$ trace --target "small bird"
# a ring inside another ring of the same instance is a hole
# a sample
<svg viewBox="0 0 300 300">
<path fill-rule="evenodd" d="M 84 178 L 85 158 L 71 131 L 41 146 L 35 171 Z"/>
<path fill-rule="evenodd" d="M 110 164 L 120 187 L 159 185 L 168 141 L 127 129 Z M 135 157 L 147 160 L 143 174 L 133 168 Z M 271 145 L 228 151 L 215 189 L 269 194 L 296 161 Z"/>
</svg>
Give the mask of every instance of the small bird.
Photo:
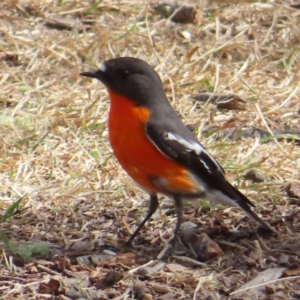
<svg viewBox="0 0 300 300">
<path fill-rule="evenodd" d="M 145 218 L 126 243 L 128 247 L 140 230 L 158 208 L 159 204 L 157 194 L 163 194 L 174 199 L 177 216 L 177 221 L 174 233 L 174 237 L 171 243 L 171 250 L 175 246 L 183 216 L 182 198 L 200 198 L 213 202 L 239 207 L 261 224 L 268 230 L 273 231 L 251 208 L 255 205 L 244 195 L 229 183 L 224 176 L 224 170 L 219 164 L 199 142 L 192 133 L 183 123 L 170 104 L 164 92 L 160 77 L 152 67 L 144 61 L 136 58 L 128 57 L 123 57 L 108 60 L 101 64 L 100 69 L 93 72 L 84 72 L 79 75 L 97 79 L 103 83 L 107 89 L 110 100 L 110 106 L 108 124 L 110 142 L 115 156 L 123 168 L 128 174 L 150 197 L 149 211 Z"/>
</svg>

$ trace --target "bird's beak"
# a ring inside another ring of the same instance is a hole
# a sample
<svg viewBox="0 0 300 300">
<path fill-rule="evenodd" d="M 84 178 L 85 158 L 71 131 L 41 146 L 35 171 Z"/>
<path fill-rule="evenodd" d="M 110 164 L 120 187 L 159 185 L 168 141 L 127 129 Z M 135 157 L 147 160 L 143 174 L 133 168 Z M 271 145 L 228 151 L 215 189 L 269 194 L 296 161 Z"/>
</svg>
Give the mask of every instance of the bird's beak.
<svg viewBox="0 0 300 300">
<path fill-rule="evenodd" d="M 93 78 L 95 78 L 101 81 L 103 81 L 105 79 L 105 75 L 104 77 L 106 70 L 107 72 L 107 68 L 105 64 L 106 63 L 102 63 L 99 69 L 95 71 L 89 72 L 84 72 L 79 74 L 82 76 Z"/>
<path fill-rule="evenodd" d="M 100 70 L 96 70 L 98 71 L 90 72 L 83 72 L 79 74 L 82 76 L 83 76 L 87 77 L 100 79 L 103 72 Z"/>
</svg>

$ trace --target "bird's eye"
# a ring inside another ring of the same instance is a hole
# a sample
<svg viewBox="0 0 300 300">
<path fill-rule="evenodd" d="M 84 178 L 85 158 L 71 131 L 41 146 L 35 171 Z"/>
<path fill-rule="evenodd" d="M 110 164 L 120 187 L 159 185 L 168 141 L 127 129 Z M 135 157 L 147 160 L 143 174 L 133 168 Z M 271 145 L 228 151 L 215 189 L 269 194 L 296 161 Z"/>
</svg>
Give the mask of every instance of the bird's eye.
<svg viewBox="0 0 300 300">
<path fill-rule="evenodd" d="M 128 70 L 122 70 L 118 73 L 118 77 L 121 79 L 125 79 L 127 76 L 128 78 L 129 72 Z"/>
</svg>

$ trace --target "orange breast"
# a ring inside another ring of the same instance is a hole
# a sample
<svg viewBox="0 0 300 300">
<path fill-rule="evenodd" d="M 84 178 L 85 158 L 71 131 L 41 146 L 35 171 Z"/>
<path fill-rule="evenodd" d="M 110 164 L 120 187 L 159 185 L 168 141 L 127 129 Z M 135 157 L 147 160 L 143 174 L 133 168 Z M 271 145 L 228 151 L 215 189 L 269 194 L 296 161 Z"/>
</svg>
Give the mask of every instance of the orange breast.
<svg viewBox="0 0 300 300">
<path fill-rule="evenodd" d="M 111 102 L 109 117 L 109 134 L 110 142 L 116 157 L 123 168 L 143 189 L 150 193 L 157 193 L 167 191 L 181 193 L 193 193 L 200 189 L 196 185 L 192 180 L 188 172 L 174 161 L 164 156 L 152 143 L 148 138 L 145 132 L 146 123 L 150 116 L 150 112 L 145 108 L 135 106 L 134 102 L 130 101 L 125 97 L 116 94 L 109 90 Z M 155 177 L 155 183 L 152 181 Z"/>
</svg>

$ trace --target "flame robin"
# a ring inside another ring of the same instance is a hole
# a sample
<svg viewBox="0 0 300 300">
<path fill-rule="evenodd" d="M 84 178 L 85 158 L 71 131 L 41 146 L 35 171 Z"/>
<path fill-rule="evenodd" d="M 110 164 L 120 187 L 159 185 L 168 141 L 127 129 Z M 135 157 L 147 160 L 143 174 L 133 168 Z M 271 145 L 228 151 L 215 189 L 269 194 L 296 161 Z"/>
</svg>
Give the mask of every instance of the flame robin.
<svg viewBox="0 0 300 300">
<path fill-rule="evenodd" d="M 122 57 L 109 60 L 103 63 L 98 70 L 91 72 L 85 72 L 80 75 L 100 80 L 106 86 L 110 99 L 110 106 L 108 124 L 110 142 L 115 156 L 123 168 L 143 190 L 147 192 L 150 196 L 149 212 L 127 242 L 129 246 L 136 235 L 157 209 L 159 205 L 157 194 L 161 193 L 172 198 L 176 206 L 177 220 L 172 243 L 172 249 L 175 244 L 181 224 L 183 212 L 182 198 L 200 198 L 214 202 L 239 207 L 270 231 L 272 229 L 250 208 L 254 207 L 252 202 L 225 179 L 223 169 L 219 164 L 198 141 L 189 129 L 185 126 L 168 101 L 165 95 L 160 77 L 152 67 L 142 60 L 130 57 Z"/>
</svg>

